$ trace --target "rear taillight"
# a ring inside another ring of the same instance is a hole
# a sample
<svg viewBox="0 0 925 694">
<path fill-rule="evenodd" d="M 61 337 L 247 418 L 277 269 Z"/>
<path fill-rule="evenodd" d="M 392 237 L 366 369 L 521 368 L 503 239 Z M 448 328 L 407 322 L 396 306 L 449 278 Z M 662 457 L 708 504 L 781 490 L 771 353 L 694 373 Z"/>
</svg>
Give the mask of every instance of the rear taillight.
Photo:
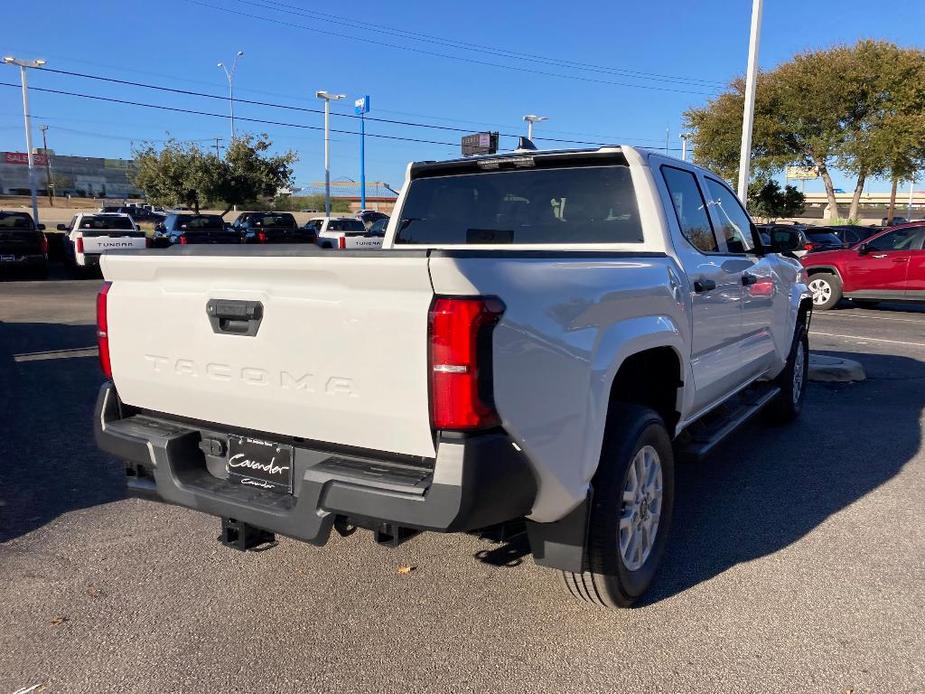
<svg viewBox="0 0 925 694">
<path fill-rule="evenodd" d="M 460 298 L 438 297 L 433 302 L 429 315 L 429 356 L 431 421 L 434 429 L 447 430 L 468 430 L 489 428 L 498 424 L 498 416 L 494 408 L 491 379 L 491 332 L 505 310 L 503 303 L 494 297 Z"/>
<path fill-rule="evenodd" d="M 76 252 L 80 254 L 84 254 L 84 242 L 82 237 L 81 237 L 76 240 Z"/>
<path fill-rule="evenodd" d="M 149 237 L 145 236 L 145 248 L 151 248 L 152 246 L 152 239 Z"/>
<path fill-rule="evenodd" d="M 107 296 L 111 286 L 111 282 L 107 281 L 103 284 L 98 294 L 96 307 L 98 350 L 100 365 L 104 375 L 108 379 L 112 379 L 112 373 L 110 357 L 108 329 L 107 300 Z"/>
<path fill-rule="evenodd" d="M 267 243 L 268 238 L 266 232 L 261 230 L 257 232 L 256 237 L 258 242 L 261 243 Z"/>
<path fill-rule="evenodd" d="M 188 243 L 188 239 L 185 235 L 181 235 L 178 237 L 178 241 L 180 245 L 187 245 Z"/>
<path fill-rule="evenodd" d="M 813 251 L 815 248 L 815 244 L 810 242 L 809 242 L 805 244 L 804 243 L 803 250 L 808 251 Z"/>
<path fill-rule="evenodd" d="M 346 247 L 346 238 L 345 236 L 341 236 L 338 240 L 338 248 L 341 249 L 345 249 Z"/>
<path fill-rule="evenodd" d="M 41 253 L 47 257 L 48 253 L 49 243 L 46 235 L 43 232 L 40 239 L 40 243 Z"/>
</svg>

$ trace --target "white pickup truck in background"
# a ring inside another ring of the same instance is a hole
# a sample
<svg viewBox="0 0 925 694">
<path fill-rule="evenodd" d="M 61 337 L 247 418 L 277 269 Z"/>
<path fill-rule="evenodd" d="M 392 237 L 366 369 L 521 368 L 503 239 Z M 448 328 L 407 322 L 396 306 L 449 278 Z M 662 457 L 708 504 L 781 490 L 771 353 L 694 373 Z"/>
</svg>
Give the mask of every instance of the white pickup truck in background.
<svg viewBox="0 0 925 694">
<path fill-rule="evenodd" d="M 359 249 L 377 249 L 383 246 L 383 238 L 381 234 L 368 231 L 363 221 L 354 217 L 322 217 L 311 218 L 306 224 L 305 228 L 314 230 L 317 235 L 317 245 L 326 249 L 354 250 Z"/>
<path fill-rule="evenodd" d="M 571 594 L 610 607 L 630 605 L 648 588 L 665 548 L 672 513 L 675 456 L 702 458 L 734 429 L 762 409 L 781 422 L 799 415 L 805 391 L 811 299 L 798 261 L 763 251 L 757 231 L 733 192 L 720 178 L 695 166 L 629 146 L 576 151 L 530 151 L 411 165 L 381 250 L 332 253 L 303 247 L 223 246 L 108 254 L 101 260 L 105 281 L 98 304 L 101 363 L 110 380 L 100 389 L 95 420 L 97 444 L 126 463 L 130 493 L 221 516 L 223 542 L 243 550 L 282 535 L 324 545 L 332 530 L 371 529 L 380 543 L 396 544 L 421 531 L 474 531 L 524 525 L 537 563 L 562 570 Z"/>
<path fill-rule="evenodd" d="M 64 249 L 66 261 L 75 272 L 83 272 L 99 266 L 99 258 L 102 253 L 113 250 L 142 250 L 149 246 L 145 232 L 137 225 L 130 215 L 123 213 L 76 214 L 68 224 L 57 224 L 58 230 L 67 232 L 64 239 Z"/>
</svg>

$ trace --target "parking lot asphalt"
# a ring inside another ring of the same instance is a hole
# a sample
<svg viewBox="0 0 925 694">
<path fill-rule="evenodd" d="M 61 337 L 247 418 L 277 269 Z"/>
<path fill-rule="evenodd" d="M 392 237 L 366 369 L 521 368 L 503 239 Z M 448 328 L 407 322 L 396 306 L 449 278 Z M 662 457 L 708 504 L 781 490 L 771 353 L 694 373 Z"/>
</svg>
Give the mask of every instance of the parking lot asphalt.
<svg viewBox="0 0 925 694">
<path fill-rule="evenodd" d="M 859 384 L 811 384 L 803 418 L 787 428 L 750 424 L 704 464 L 680 466 L 674 524 L 664 565 L 645 603 L 613 614 L 569 600 L 555 573 L 536 566 L 520 544 L 497 545 L 469 536 L 422 535 L 394 550 L 378 547 L 364 530 L 320 549 L 285 539 L 268 552 L 238 553 L 217 544 L 218 521 L 197 512 L 124 498 L 121 466 L 98 452 L 92 440 L 91 409 L 101 380 L 94 354 L 93 299 L 99 282 L 0 283 L 0 693 L 37 685 L 42 692 L 306 691 L 551 692 L 921 692 L 925 687 L 925 453 L 922 436 L 925 401 L 925 314 L 920 307 L 847 308 L 815 315 L 811 333 L 812 349 L 860 360 L 869 379 Z"/>
</svg>

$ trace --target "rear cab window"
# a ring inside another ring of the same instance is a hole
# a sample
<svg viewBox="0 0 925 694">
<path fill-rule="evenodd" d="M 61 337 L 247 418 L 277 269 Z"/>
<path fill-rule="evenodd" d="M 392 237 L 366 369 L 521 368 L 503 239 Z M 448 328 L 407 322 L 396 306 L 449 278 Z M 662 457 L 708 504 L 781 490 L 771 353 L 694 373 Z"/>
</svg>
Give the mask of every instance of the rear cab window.
<svg viewBox="0 0 925 694">
<path fill-rule="evenodd" d="M 361 220 L 351 219 L 331 219 L 328 224 L 327 231 L 349 232 L 358 233 L 365 233 L 366 229 L 365 226 Z"/>
<path fill-rule="evenodd" d="M 134 224 L 130 218 L 121 216 L 85 216 L 81 218 L 79 228 L 82 230 L 135 230 Z"/>
<path fill-rule="evenodd" d="M 175 228 L 180 229 L 185 225 L 188 230 L 208 230 L 212 229 L 217 230 L 223 230 L 225 227 L 223 218 L 217 215 L 178 215 L 175 222 Z"/>
<path fill-rule="evenodd" d="M 429 176 L 411 180 L 396 228 L 394 244 L 454 245 L 500 244 L 643 244 L 643 232 L 629 168 L 626 164 L 504 170 Z"/>
<path fill-rule="evenodd" d="M 32 230 L 34 227 L 31 216 L 21 213 L 0 213 L 0 230 Z"/>
</svg>

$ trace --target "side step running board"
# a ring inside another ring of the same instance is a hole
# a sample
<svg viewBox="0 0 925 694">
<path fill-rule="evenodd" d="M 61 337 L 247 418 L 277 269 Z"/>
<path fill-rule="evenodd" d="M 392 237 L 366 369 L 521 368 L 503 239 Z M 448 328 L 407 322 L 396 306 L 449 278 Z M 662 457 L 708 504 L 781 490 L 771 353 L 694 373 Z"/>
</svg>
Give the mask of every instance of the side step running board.
<svg viewBox="0 0 925 694">
<path fill-rule="evenodd" d="M 738 406 L 721 415 L 708 415 L 709 424 L 705 423 L 688 430 L 691 435 L 688 440 L 678 446 L 677 454 L 680 459 L 691 461 L 702 461 L 719 444 L 732 433 L 757 414 L 780 393 L 780 387 L 772 386 L 759 392 L 747 391 L 742 396 L 743 402 Z"/>
</svg>

